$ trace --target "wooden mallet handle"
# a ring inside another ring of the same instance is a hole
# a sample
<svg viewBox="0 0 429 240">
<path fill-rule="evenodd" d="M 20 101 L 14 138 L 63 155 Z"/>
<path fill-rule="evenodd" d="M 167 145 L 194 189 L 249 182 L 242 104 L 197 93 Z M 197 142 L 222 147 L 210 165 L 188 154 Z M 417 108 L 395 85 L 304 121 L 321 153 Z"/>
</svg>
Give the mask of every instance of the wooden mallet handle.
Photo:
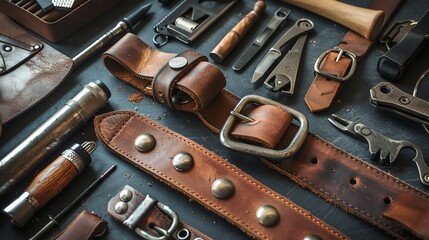
<svg viewBox="0 0 429 240">
<path fill-rule="evenodd" d="M 241 40 L 248 31 L 250 30 L 261 14 L 265 10 L 266 6 L 265 2 L 261 0 L 257 0 L 255 4 L 253 10 L 249 13 L 237 24 L 234 27 L 219 43 L 213 50 L 209 55 L 214 61 L 220 63 Z"/>
<path fill-rule="evenodd" d="M 354 6 L 334 0 L 281 0 L 283 1 L 315 13 L 329 19 L 350 29 L 370 40 L 374 40 L 379 34 L 381 30 L 384 19 L 384 12 L 380 10 L 373 10 Z"/>
</svg>

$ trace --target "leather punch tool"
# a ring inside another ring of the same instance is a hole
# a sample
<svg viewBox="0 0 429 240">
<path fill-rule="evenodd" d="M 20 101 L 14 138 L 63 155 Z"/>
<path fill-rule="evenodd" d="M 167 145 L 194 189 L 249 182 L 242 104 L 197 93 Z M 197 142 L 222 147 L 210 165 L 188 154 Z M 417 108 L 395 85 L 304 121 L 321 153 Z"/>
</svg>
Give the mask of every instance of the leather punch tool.
<svg viewBox="0 0 429 240">
<path fill-rule="evenodd" d="M 263 59 L 258 65 L 252 78 L 251 83 L 254 83 L 260 80 L 268 71 L 271 67 L 275 66 L 276 60 L 283 56 L 281 48 L 291 41 L 297 39 L 293 46 L 284 57 L 276 66 L 273 71 L 269 73 L 263 85 L 268 89 L 275 92 L 280 91 L 287 94 L 293 94 L 301 55 L 305 44 L 308 32 L 313 29 L 314 25 L 313 22 L 308 19 L 302 18 L 297 21 L 277 42 L 268 52 Z"/>
<path fill-rule="evenodd" d="M 416 164 L 419 172 L 420 180 L 424 185 L 429 186 L 429 168 L 425 162 L 423 154 L 420 148 L 414 143 L 407 141 L 400 141 L 391 139 L 369 128 L 363 124 L 354 122 L 336 115 L 332 113 L 332 118 L 328 118 L 329 122 L 339 129 L 359 139 L 365 139 L 368 143 L 369 147 L 369 151 L 371 154 L 371 159 L 376 160 L 378 159 L 381 165 L 388 165 L 393 163 L 402 149 L 408 148 L 414 150 L 416 155 L 413 160 Z"/>
</svg>

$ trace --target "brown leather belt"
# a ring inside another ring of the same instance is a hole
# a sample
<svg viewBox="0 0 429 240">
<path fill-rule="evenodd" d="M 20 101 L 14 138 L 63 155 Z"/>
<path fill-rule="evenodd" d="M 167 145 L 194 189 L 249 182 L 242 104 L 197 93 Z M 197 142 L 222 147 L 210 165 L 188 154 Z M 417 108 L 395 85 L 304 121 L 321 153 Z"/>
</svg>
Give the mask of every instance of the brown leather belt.
<svg viewBox="0 0 429 240">
<path fill-rule="evenodd" d="M 166 239 L 181 240 L 185 239 L 190 240 L 210 240 L 212 239 L 188 225 L 180 221 L 176 213 L 167 206 L 157 201 L 149 195 L 145 196 L 130 186 L 126 185 L 123 189 L 110 200 L 108 204 L 108 213 L 116 220 L 131 228 L 140 236 L 144 239 Z"/>
<path fill-rule="evenodd" d="M 352 31 L 349 30 L 338 45 L 333 49 L 325 51 L 316 62 L 315 67 L 316 75 L 304 99 L 311 112 L 316 112 L 323 111 L 329 108 L 338 93 L 343 82 L 351 78 L 356 68 L 357 62 L 359 60 L 365 55 L 370 48 L 373 42 Z M 396 8 L 400 4 L 401 0 L 372 0 L 368 8 L 379 10 L 383 10 L 385 14 L 383 25 L 384 26 L 391 16 Z"/>
<path fill-rule="evenodd" d="M 101 218 L 96 215 L 85 210 L 83 210 L 67 227 L 65 230 L 53 238 L 53 240 L 77 240 L 75 239 L 84 240 L 92 239 L 95 237 L 101 237 L 106 233 L 107 229 L 107 222 Z"/>
<path fill-rule="evenodd" d="M 293 236 L 299 239 L 316 235 L 324 239 L 348 239 L 345 235 L 322 221 L 284 197 L 273 191 L 211 151 L 139 114 L 129 111 L 115 111 L 103 115 L 97 116 L 95 120 L 95 131 L 99 139 L 111 150 L 123 158 L 161 181 L 182 192 L 205 207 L 223 217 L 252 237 L 258 239 L 284 239 L 288 236 Z M 141 136 L 149 136 L 144 134 L 151 135 L 156 143 L 152 149 L 140 150 L 132 143 Z M 109 203 L 109 213 L 112 214 L 112 207 L 113 203 Z M 121 217 L 122 222 L 125 217 Z"/>
<path fill-rule="evenodd" d="M 315 135 L 309 132 L 303 144 L 296 155 L 291 159 L 280 161 L 262 160 L 269 166 L 286 175 L 301 186 L 309 189 L 326 200 L 378 227 L 397 238 L 406 238 L 411 236 L 428 237 L 426 226 L 419 223 L 429 221 L 429 211 L 413 210 L 415 206 L 424 206 L 429 210 L 429 196 L 404 182 L 361 160 L 347 153 Z M 172 59 L 177 55 L 152 49 L 134 35 L 128 34 L 103 55 L 103 61 L 109 71 L 122 80 L 149 95 L 156 94 L 174 109 L 191 112 L 195 114 L 212 130 L 218 133 L 229 117 L 231 112 L 237 105 L 239 98 L 223 88 L 226 80 L 221 72 L 204 58 L 191 57 L 186 63 L 192 63 L 192 67 L 180 67 Z M 238 116 L 245 115 L 250 118 L 249 122 L 236 122 L 229 135 L 234 140 L 245 142 L 273 149 L 289 149 L 299 127 L 291 123 L 292 117 L 287 110 L 274 106 L 256 103 L 247 105 L 241 113 L 233 113 Z M 395 208 L 413 212 L 413 215 L 402 215 L 388 210 Z M 165 74 L 163 70 L 157 73 L 162 68 L 170 68 L 171 75 Z M 196 53 L 186 52 L 179 55 L 185 57 Z M 152 93 L 152 89 L 167 89 Z M 157 85 L 170 86 L 166 88 L 156 87 Z M 197 65 L 193 59 L 200 59 Z"/>
</svg>

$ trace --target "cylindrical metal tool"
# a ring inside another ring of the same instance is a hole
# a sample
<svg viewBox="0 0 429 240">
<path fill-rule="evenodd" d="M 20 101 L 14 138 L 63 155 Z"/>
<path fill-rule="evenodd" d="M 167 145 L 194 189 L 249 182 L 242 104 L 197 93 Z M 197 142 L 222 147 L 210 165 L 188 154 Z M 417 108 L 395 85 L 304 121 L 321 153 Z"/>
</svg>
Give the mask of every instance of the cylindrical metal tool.
<svg viewBox="0 0 429 240">
<path fill-rule="evenodd" d="M 38 209 L 42 208 L 47 203 L 66 187 L 72 179 L 82 172 L 91 161 L 90 154 L 95 150 L 96 146 L 95 142 L 84 142 L 82 145 L 76 144 L 64 151 L 61 155 L 37 175 L 21 196 L 3 210 L 12 217 L 12 222 L 20 228 L 28 222 Z"/>
<path fill-rule="evenodd" d="M 110 98 L 110 92 L 104 83 L 97 80 L 84 86 L 84 89 L 78 93 L 75 97 L 70 100 L 57 112 L 52 116 L 15 148 L 0 161 L 0 197 L 8 191 L 18 181 L 26 175 L 45 157 L 52 152 L 70 136 L 77 129 L 82 125 L 107 103 L 108 98 Z"/>
<path fill-rule="evenodd" d="M 259 17 L 263 12 L 267 6 L 263 0 L 258 0 L 255 4 L 253 10 L 249 13 L 236 25 L 234 27 L 218 44 L 212 51 L 209 55 L 215 62 L 221 63 L 224 59 L 231 51 L 241 40 L 244 36 L 252 27 Z"/>
</svg>

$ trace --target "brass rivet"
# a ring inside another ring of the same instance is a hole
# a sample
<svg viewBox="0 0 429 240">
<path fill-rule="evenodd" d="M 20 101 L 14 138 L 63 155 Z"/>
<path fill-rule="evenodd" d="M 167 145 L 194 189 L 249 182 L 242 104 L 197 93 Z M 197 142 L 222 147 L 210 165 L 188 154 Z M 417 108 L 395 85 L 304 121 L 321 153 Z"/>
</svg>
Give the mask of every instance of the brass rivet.
<svg viewBox="0 0 429 240">
<path fill-rule="evenodd" d="M 194 161 L 193 162 L 193 157 L 188 153 L 184 152 L 180 152 L 173 157 L 172 162 L 172 163 L 174 167 L 177 171 L 182 172 L 189 170 L 193 165 Z"/>
<path fill-rule="evenodd" d="M 263 205 L 259 207 L 256 212 L 256 217 L 259 223 L 264 226 L 269 227 L 276 225 L 280 218 L 280 216 L 276 208 L 270 205 Z"/>
<path fill-rule="evenodd" d="M 156 144 L 156 140 L 155 139 L 152 135 L 148 134 L 141 134 L 143 135 L 139 135 L 135 140 L 135 146 L 139 151 L 143 152 L 147 152 L 153 149 L 153 148 Z"/>
<path fill-rule="evenodd" d="M 323 240 L 321 237 L 315 234 L 310 234 L 306 236 L 305 236 L 303 240 Z"/>
<path fill-rule="evenodd" d="M 225 178 L 218 178 L 220 179 L 216 179 L 212 184 L 211 189 L 214 196 L 220 199 L 225 199 L 229 197 L 234 193 L 235 189 L 233 184 L 229 179 Z"/>
<path fill-rule="evenodd" d="M 119 194 L 119 197 L 121 201 L 126 202 L 130 201 L 132 199 L 133 195 L 133 194 L 130 190 L 126 189 L 122 190 Z"/>
<path fill-rule="evenodd" d="M 128 208 L 128 204 L 125 202 L 121 202 L 123 201 L 116 203 L 114 208 L 117 213 L 119 214 L 123 214 L 127 212 Z"/>
<path fill-rule="evenodd" d="M 176 57 L 172 58 L 169 62 L 169 66 L 174 69 L 180 69 L 186 66 L 187 64 L 188 63 L 186 58 L 182 57 Z"/>
</svg>

